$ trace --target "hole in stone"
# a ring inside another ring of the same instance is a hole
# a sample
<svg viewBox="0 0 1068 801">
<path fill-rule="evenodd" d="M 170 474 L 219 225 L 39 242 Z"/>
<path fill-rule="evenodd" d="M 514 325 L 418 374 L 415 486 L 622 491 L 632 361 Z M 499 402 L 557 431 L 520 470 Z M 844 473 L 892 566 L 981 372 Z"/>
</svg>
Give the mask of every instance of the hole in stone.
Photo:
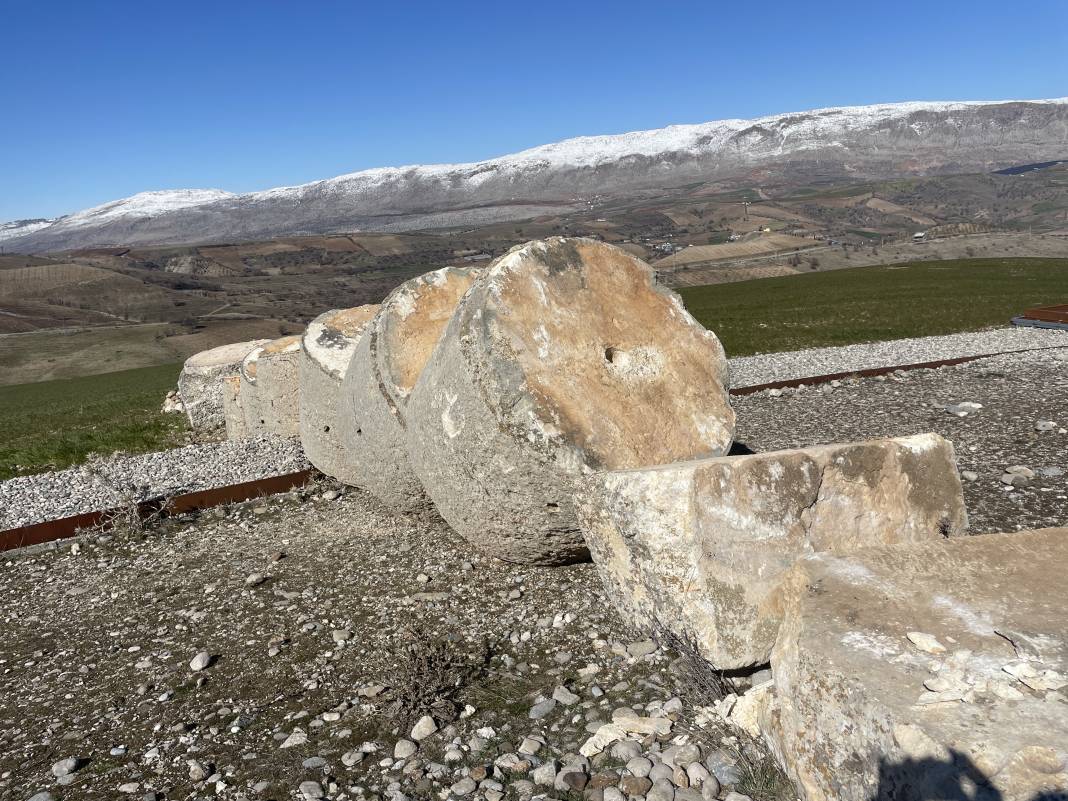
<svg viewBox="0 0 1068 801">
<path fill-rule="evenodd" d="M 604 352 L 604 356 L 607 362 L 614 363 L 619 352 L 613 347 L 607 347 Z"/>
<path fill-rule="evenodd" d="M 554 509 L 559 507 L 559 504 L 554 502 L 550 502 L 546 504 L 547 508 L 554 508 Z"/>
<path fill-rule="evenodd" d="M 360 429 L 358 428 L 355 433 L 358 435 L 362 435 L 362 429 Z"/>
<path fill-rule="evenodd" d="M 325 425 L 323 429 L 324 433 L 328 432 L 330 431 L 330 427 L 329 425 Z"/>
</svg>

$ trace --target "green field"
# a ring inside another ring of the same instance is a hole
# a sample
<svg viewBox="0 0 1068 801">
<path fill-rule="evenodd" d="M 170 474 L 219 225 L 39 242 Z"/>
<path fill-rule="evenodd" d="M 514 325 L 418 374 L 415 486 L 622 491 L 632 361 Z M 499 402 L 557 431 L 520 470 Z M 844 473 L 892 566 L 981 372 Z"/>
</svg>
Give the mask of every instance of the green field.
<svg viewBox="0 0 1068 801">
<path fill-rule="evenodd" d="M 174 388 L 181 365 L 170 364 L 71 379 L 0 387 L 0 480 L 23 474 L 61 468 L 81 462 L 91 453 L 110 453 L 116 450 L 142 452 L 163 449 L 178 444 L 185 427 L 185 416 L 161 413 L 160 408 L 167 391 Z"/>
<path fill-rule="evenodd" d="M 703 324 L 719 335 L 729 356 L 735 356 L 968 331 L 1004 326 L 1027 307 L 1068 303 L 1068 259 L 972 259 L 861 267 L 684 289 L 679 290 L 689 311 Z"/>
</svg>

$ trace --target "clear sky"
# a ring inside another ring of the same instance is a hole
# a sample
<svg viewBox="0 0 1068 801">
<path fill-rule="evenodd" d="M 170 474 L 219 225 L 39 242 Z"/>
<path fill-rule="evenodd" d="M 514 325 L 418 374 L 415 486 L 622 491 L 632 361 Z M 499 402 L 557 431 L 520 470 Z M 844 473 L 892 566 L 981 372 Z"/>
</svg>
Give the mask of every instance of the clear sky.
<svg viewBox="0 0 1068 801">
<path fill-rule="evenodd" d="M 217 188 L 240 192 L 315 180 L 374 166 L 479 160 L 576 135 L 607 133 L 830 106 L 909 100 L 1042 98 L 1068 95 L 1068 0 L 923 0 L 824 2 L 555 2 L 335 2 L 95 0 L 0 0 L 0 220 L 57 215 L 150 189 Z"/>
</svg>

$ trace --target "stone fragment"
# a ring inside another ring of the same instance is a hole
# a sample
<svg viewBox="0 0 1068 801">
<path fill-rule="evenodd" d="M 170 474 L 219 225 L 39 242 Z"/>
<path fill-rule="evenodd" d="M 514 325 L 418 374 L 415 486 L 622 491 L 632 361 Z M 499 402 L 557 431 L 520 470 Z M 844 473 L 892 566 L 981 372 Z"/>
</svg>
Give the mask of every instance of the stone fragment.
<svg viewBox="0 0 1068 801">
<path fill-rule="evenodd" d="M 299 358 L 299 428 L 302 448 L 309 461 L 321 472 L 349 484 L 353 483 L 351 476 L 346 475 L 346 466 L 352 459 L 345 454 L 349 443 L 341 436 L 338 412 L 347 412 L 341 389 L 352 355 L 370 321 L 378 309 L 378 305 L 370 304 L 353 308 L 329 311 L 316 318 L 309 324 L 302 337 Z"/>
<path fill-rule="evenodd" d="M 582 476 L 594 470 L 626 468 L 722 454 L 730 448 L 735 420 L 727 392 L 727 365 L 719 340 L 691 317 L 675 293 L 655 283 L 652 269 L 625 251 L 593 240 L 554 238 L 517 247 L 495 262 L 464 297 L 416 387 L 408 408 L 410 461 L 445 520 L 474 547 L 505 560 L 522 563 L 559 564 L 588 559 L 588 551 L 575 516 L 574 497 Z"/>
<path fill-rule="evenodd" d="M 611 744 L 624 738 L 626 733 L 622 727 L 611 724 L 603 724 L 598 728 L 597 732 L 580 747 L 580 755 L 587 757 L 592 757 L 602 752 Z"/>
<path fill-rule="evenodd" d="M 409 459 L 407 435 L 410 399 L 414 388 L 461 298 L 477 276 L 476 269 L 446 267 L 415 278 L 394 289 L 384 301 L 357 344 L 342 384 L 339 423 L 339 435 L 344 443 L 345 462 L 340 468 L 346 481 L 369 491 L 393 509 L 411 512 L 429 509 L 429 501 Z M 421 458 L 418 446 L 411 458 Z"/>
<path fill-rule="evenodd" d="M 946 652 L 946 648 L 933 636 L 925 632 L 911 631 L 906 634 L 908 639 L 915 647 L 924 652 L 931 654 L 942 654 Z"/>
<path fill-rule="evenodd" d="M 723 670 L 767 663 L 781 617 L 780 608 L 769 599 L 781 576 L 801 555 L 813 552 L 844 553 L 866 545 L 929 540 L 958 535 L 966 528 L 966 513 L 952 445 L 935 434 L 732 457 L 704 459 L 663 466 L 594 474 L 586 483 L 579 512 L 597 566 L 611 600 L 634 627 L 647 630 L 660 626 L 695 644 L 706 659 Z"/>
<path fill-rule="evenodd" d="M 299 357 L 302 337 L 294 335 L 273 340 L 250 351 L 241 364 L 240 404 L 243 410 L 247 432 L 253 436 L 299 437 Z"/>
<path fill-rule="evenodd" d="M 71 775 L 79 769 L 83 763 L 81 759 L 76 757 L 72 757 L 58 761 L 52 765 L 51 770 L 52 774 L 57 778 L 61 778 Z"/>
<path fill-rule="evenodd" d="M 228 344 L 195 354 L 186 360 L 178 379 L 178 393 L 191 427 L 199 433 L 209 434 L 221 432 L 225 429 L 224 408 L 224 381 L 227 377 L 238 376 L 243 359 L 255 348 L 266 344 L 269 340 L 254 340 Z"/>
<path fill-rule="evenodd" d="M 785 578 L 778 600 L 785 614 L 772 656 L 775 696 L 762 722 L 765 738 L 798 786 L 805 801 L 867 801 L 872 798 L 919 799 L 964 797 L 961 787 L 982 788 L 978 796 L 1010 801 L 1054 798 L 1068 791 L 1068 712 L 1062 691 L 1047 685 L 1029 686 L 1028 676 L 1068 673 L 1068 598 L 1049 589 L 1063 584 L 1064 565 L 1068 563 L 1068 528 L 866 548 L 844 556 L 821 553 L 802 558 Z M 1011 639 L 998 632 L 1025 632 L 1037 651 L 1026 661 L 1020 659 Z M 918 651 L 908 633 L 922 631 L 944 646 L 945 652 Z"/>
<path fill-rule="evenodd" d="M 393 754 L 395 759 L 406 759 L 414 755 L 418 751 L 418 746 L 410 740 L 404 739 L 399 739 L 395 745 Z"/>
<path fill-rule="evenodd" d="M 432 717 L 428 715 L 424 715 L 416 723 L 413 727 L 410 734 L 412 740 L 419 742 L 433 734 L 438 730 L 438 726 Z"/>
</svg>

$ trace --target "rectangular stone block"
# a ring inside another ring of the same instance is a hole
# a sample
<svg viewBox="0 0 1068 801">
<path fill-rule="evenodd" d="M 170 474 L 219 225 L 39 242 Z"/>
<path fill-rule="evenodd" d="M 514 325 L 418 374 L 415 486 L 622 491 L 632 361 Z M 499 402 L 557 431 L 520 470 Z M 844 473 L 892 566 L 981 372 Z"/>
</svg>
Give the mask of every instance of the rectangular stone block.
<svg viewBox="0 0 1068 801">
<path fill-rule="evenodd" d="M 778 596 L 784 618 L 772 658 L 775 693 L 761 715 L 765 737 L 793 778 L 805 801 L 972 799 L 1023 801 L 1065 798 L 1068 791 L 1068 600 L 1064 574 L 1068 563 L 1068 529 L 1061 528 L 864 549 L 849 555 L 815 554 L 800 560 L 785 578 Z"/>
<path fill-rule="evenodd" d="M 722 670 L 767 663 L 782 615 L 772 595 L 782 575 L 801 556 L 815 552 L 846 553 L 864 546 L 943 539 L 963 533 L 967 520 L 952 444 L 933 433 L 908 437 L 741 456 L 712 458 L 647 468 L 594 474 L 586 482 L 579 498 L 580 521 L 609 596 L 627 620 L 639 628 L 662 627 L 695 643 L 703 656 Z"/>
</svg>

